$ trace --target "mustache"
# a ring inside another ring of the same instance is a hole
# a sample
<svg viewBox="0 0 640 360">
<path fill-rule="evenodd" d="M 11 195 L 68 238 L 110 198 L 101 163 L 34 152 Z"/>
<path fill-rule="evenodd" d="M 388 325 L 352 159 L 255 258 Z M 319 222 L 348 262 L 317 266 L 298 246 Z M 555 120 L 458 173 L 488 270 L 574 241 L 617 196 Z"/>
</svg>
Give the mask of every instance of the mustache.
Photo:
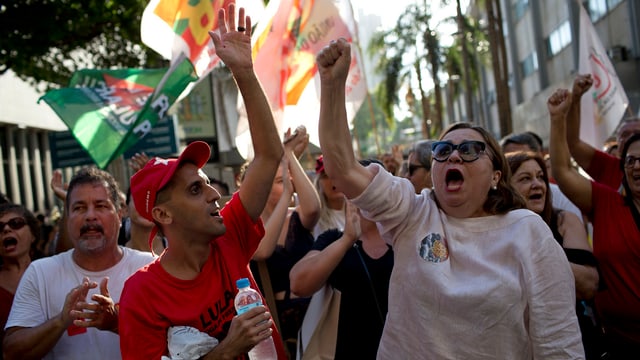
<svg viewBox="0 0 640 360">
<path fill-rule="evenodd" d="M 89 231 L 97 231 L 101 233 L 105 232 L 104 231 L 102 226 L 98 224 L 86 224 L 82 226 L 80 230 L 80 234 L 82 235 Z"/>
</svg>

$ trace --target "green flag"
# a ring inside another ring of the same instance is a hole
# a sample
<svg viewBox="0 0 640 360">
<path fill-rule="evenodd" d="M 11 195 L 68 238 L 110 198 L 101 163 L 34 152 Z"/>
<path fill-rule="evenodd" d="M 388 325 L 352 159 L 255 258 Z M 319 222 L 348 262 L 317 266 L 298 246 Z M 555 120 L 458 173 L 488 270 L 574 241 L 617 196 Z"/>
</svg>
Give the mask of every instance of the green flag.
<svg viewBox="0 0 640 360">
<path fill-rule="evenodd" d="M 68 127 L 73 135 L 100 168 L 104 168 L 114 159 L 122 154 L 144 136 L 149 133 L 158 120 L 163 117 L 189 83 L 197 79 L 192 64 L 187 60 L 176 62 L 168 69 L 151 69 L 81 70 L 74 73 L 68 87 L 47 92 L 42 98 L 56 113 Z"/>
</svg>

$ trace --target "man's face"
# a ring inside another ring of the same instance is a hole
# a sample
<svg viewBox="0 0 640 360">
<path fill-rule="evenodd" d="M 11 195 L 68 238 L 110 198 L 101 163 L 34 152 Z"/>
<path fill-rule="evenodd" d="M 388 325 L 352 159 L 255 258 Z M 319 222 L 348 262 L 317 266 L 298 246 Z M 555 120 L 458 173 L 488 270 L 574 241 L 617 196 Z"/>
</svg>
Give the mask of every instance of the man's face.
<svg viewBox="0 0 640 360">
<path fill-rule="evenodd" d="M 68 234 L 76 250 L 84 254 L 92 254 L 99 253 L 117 246 L 118 233 L 121 223 L 120 211 L 110 196 L 106 183 L 89 183 L 77 185 L 67 196 L 69 213 L 67 217 L 67 228 Z"/>
<path fill-rule="evenodd" d="M 165 228 L 165 235 L 175 229 L 174 233 L 190 233 L 194 238 L 201 234 L 204 241 L 209 241 L 213 237 L 222 235 L 227 230 L 219 213 L 220 209 L 217 202 L 220 198 L 220 194 L 208 183 L 208 178 L 197 166 L 190 163 L 185 163 L 175 173 L 172 178 L 170 188 L 166 189 L 170 193 L 166 202 L 156 205 L 156 207 L 163 207 L 170 218 L 170 223 L 166 225 L 172 227 L 171 231 Z"/>
</svg>

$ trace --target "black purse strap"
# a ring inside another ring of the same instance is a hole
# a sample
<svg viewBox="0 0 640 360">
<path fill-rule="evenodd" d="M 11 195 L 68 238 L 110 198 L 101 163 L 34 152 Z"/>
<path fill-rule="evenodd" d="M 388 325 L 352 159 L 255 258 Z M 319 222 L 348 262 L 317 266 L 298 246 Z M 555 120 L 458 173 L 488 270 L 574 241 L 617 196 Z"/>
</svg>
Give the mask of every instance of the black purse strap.
<svg viewBox="0 0 640 360">
<path fill-rule="evenodd" d="M 367 266 L 361 253 L 360 248 L 357 243 L 354 243 L 353 247 L 355 248 L 358 255 L 364 268 L 373 296 L 377 309 L 380 321 L 384 326 L 384 317 L 382 313 L 381 309 L 371 277 Z"/>
</svg>

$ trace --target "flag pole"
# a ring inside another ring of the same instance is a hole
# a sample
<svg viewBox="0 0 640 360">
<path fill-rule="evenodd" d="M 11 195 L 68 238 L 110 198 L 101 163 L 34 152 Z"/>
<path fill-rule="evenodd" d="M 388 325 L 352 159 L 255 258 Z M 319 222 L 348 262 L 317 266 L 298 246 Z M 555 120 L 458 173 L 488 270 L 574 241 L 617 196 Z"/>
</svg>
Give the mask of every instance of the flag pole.
<svg viewBox="0 0 640 360">
<path fill-rule="evenodd" d="M 361 61 L 362 71 L 362 78 L 364 82 L 366 93 L 366 97 L 374 135 L 374 140 L 375 142 L 377 155 L 378 157 L 382 154 L 381 151 L 378 133 L 375 119 L 375 115 L 373 107 L 373 103 L 369 91 L 367 77 L 361 48 L 359 38 L 358 24 L 355 19 L 354 14 L 353 8 L 351 0 L 347 0 L 348 2 L 354 26 L 354 34 L 355 34 L 353 43 L 356 47 L 359 56 Z M 360 156 L 360 149 L 358 145 L 358 153 Z M 354 125 L 354 133 L 355 131 L 355 123 Z"/>
</svg>

